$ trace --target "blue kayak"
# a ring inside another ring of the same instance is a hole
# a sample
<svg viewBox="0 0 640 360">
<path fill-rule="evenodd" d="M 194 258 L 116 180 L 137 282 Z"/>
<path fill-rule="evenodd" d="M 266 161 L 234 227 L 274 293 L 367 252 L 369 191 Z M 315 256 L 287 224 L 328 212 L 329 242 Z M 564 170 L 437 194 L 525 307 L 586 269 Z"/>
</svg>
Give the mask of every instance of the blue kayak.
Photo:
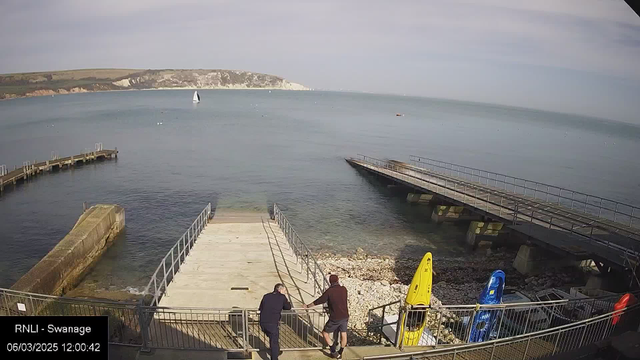
<svg viewBox="0 0 640 360">
<path fill-rule="evenodd" d="M 469 336 L 469 342 L 481 342 L 488 341 L 493 327 L 497 319 L 498 311 L 492 310 L 482 310 L 475 313 Z M 505 273 L 501 270 L 496 270 L 491 275 L 488 282 L 483 289 L 478 299 L 478 304 L 482 305 L 499 304 L 501 303 L 505 284 Z"/>
</svg>

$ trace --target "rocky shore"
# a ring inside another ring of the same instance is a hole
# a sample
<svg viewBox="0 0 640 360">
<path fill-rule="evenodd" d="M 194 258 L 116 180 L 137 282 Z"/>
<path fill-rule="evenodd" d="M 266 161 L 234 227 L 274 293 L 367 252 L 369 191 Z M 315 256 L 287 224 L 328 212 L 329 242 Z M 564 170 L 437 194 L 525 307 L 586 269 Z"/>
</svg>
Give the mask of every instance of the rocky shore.
<svg viewBox="0 0 640 360">
<path fill-rule="evenodd" d="M 474 304 L 492 271 L 500 269 L 506 272 L 506 286 L 514 288 L 530 296 L 541 290 L 556 287 L 584 285 L 585 273 L 576 268 L 566 268 L 529 277 L 520 274 L 511 266 L 517 252 L 513 250 L 477 252 L 464 257 L 454 258 L 440 258 L 434 255 L 434 275 L 432 293 L 432 305 Z M 316 257 L 325 274 L 338 274 L 342 283 L 349 291 L 350 326 L 359 342 L 368 341 L 364 337 L 367 326 L 369 309 L 397 301 L 403 301 L 416 268 L 421 260 L 421 256 L 397 259 L 386 256 L 375 256 L 366 254 L 362 249 L 358 249 L 353 255 L 343 256 L 321 252 Z M 441 325 L 428 320 L 428 326 L 436 328 Z"/>
</svg>

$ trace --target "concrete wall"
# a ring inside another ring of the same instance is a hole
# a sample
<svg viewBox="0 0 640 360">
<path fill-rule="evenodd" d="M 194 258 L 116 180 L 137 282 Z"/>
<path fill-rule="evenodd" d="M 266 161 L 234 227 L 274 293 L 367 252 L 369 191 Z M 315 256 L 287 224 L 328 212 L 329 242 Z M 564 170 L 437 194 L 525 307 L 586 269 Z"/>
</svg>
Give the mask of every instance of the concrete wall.
<svg viewBox="0 0 640 360">
<path fill-rule="evenodd" d="M 117 205 L 106 205 L 100 204 L 92 207 L 82 214 L 73 229 L 38 263 L 12 286 L 13 290 L 53 295 L 61 295 L 76 285 L 85 273 L 99 258 L 111 244 L 116 235 L 122 231 L 125 225 L 125 213 L 123 208 Z"/>
</svg>

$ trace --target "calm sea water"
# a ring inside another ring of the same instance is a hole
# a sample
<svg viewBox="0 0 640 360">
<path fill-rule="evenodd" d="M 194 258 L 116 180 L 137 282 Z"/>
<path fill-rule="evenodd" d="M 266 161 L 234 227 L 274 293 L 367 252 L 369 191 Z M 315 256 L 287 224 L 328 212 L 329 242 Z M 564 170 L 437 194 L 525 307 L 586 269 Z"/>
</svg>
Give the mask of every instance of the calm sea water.
<svg viewBox="0 0 640 360">
<path fill-rule="evenodd" d="M 98 142 L 121 151 L 118 159 L 39 177 L 0 196 L 0 286 L 9 287 L 54 246 L 69 231 L 82 211 L 82 203 L 118 203 L 126 209 L 127 229 L 84 281 L 99 289 L 143 288 L 159 261 L 209 201 L 220 207 L 264 210 L 271 201 L 279 203 L 312 249 L 348 253 L 359 247 L 373 253 L 396 255 L 433 251 L 435 256 L 456 256 L 465 251 L 458 243 L 467 229 L 463 226 L 430 224 L 430 208 L 411 206 L 381 185 L 360 175 L 343 160 L 359 153 L 408 161 L 408 155 L 416 154 L 528 178 L 640 205 L 640 161 L 640 128 L 575 116 L 497 106 L 408 97 L 322 92 L 252 91 L 203 90 L 201 104 L 191 104 L 192 91 L 151 91 L 94 93 L 0 101 L 0 164 L 21 165 L 24 160 L 46 160 L 54 150 L 61 156 L 76 154 Z"/>
</svg>

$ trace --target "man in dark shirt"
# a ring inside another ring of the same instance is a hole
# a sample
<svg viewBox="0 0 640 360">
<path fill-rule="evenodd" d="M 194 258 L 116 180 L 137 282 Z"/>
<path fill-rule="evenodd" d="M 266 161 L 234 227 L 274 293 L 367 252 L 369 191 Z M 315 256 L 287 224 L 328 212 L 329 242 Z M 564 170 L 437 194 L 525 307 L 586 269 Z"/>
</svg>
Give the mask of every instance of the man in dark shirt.
<svg viewBox="0 0 640 360">
<path fill-rule="evenodd" d="M 320 305 L 327 302 L 330 314 L 329 319 L 325 325 L 322 334 L 328 346 L 330 346 L 331 356 L 341 360 L 343 351 L 347 344 L 347 329 L 349 314 L 347 300 L 347 289 L 339 284 L 337 275 L 331 275 L 329 278 L 330 286 L 320 297 L 310 304 L 304 305 L 305 308 L 312 307 L 316 305 Z M 332 342 L 330 335 L 338 331 L 340 332 L 340 341 L 341 347 L 339 352 L 336 352 L 337 346 L 337 340 Z"/>
<path fill-rule="evenodd" d="M 278 356 L 280 355 L 279 342 L 279 325 L 282 310 L 290 310 L 292 307 L 286 296 L 287 292 L 285 286 L 279 283 L 274 286 L 274 291 L 264 295 L 259 307 L 260 315 L 260 325 L 263 332 L 269 337 L 270 343 L 271 360 L 278 360 Z"/>
</svg>

